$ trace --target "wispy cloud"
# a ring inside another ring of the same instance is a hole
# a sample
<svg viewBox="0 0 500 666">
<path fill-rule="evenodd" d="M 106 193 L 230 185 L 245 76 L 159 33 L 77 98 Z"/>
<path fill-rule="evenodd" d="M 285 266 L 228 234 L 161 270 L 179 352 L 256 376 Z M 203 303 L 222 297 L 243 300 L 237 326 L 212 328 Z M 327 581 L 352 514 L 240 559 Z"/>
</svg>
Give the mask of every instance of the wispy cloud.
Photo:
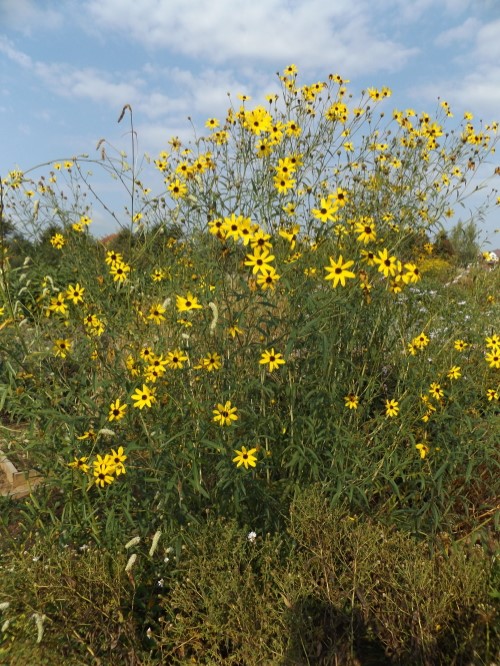
<svg viewBox="0 0 500 666">
<path fill-rule="evenodd" d="M 57 9 L 45 3 L 39 2 L 35 0 L 0 0 L 0 24 L 4 29 L 8 28 L 16 30 L 28 35 L 35 33 L 41 30 L 55 30 L 60 28 L 64 22 L 64 15 L 61 7 Z"/>
<path fill-rule="evenodd" d="M 272 63 L 274 67 L 297 61 L 302 68 L 332 67 L 348 69 L 350 74 L 389 70 L 393 71 L 404 65 L 416 50 L 393 39 L 385 32 L 383 20 L 373 21 L 376 15 L 370 2 L 362 0 L 355 3 L 348 0 L 339 0 L 329 3 L 322 0 L 253 0 L 213 0 L 209 5 L 203 0 L 192 0 L 181 7 L 169 0 L 88 0 L 84 4 L 87 15 L 91 17 L 93 26 L 99 26 L 102 31 L 114 31 L 152 50 L 170 51 L 215 64 Z"/>
</svg>

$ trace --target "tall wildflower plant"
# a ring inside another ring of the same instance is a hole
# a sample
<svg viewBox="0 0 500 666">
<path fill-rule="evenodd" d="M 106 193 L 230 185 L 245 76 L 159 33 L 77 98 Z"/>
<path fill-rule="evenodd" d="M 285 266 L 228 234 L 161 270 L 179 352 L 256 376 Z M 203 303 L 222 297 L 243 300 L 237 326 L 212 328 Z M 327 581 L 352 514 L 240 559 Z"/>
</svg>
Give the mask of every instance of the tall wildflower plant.
<svg viewBox="0 0 500 666">
<path fill-rule="evenodd" d="M 347 502 L 358 509 L 383 513 L 411 531 L 466 530 L 476 521 L 492 522 L 498 461 L 494 433 L 498 408 L 499 330 L 494 294 L 499 271 L 490 273 L 468 319 L 456 310 L 454 286 L 436 295 L 428 289 L 422 262 L 432 254 L 432 236 L 467 198 L 469 180 L 495 152 L 498 124 L 476 125 L 469 116 L 448 132 L 444 126 L 451 109 L 441 102 L 435 114 L 384 110 L 391 90 L 367 88 L 355 101 L 344 78 L 331 74 L 326 81 L 301 85 L 290 67 L 279 79 L 282 91 L 254 105 L 244 94 L 233 100 L 224 120 L 209 118 L 205 135 L 184 146 L 176 137 L 139 167 L 130 106 L 122 111 L 131 121 L 132 158 L 100 141 L 101 160 L 79 157 L 52 164 L 48 175 L 33 181 L 31 173 L 12 172 L 2 180 L 2 229 L 15 222 L 31 232 L 31 253 L 23 266 L 16 265 L 15 244 L 2 231 L 1 308 L 2 345 L 1 400 L 9 419 L 25 425 L 24 441 L 10 441 L 10 448 L 23 450 L 47 481 L 26 508 L 34 521 L 61 521 L 99 541 L 118 539 L 133 526 L 143 532 L 213 513 L 276 528 L 297 488 L 320 481 L 333 503 Z M 99 166 L 122 183 L 130 199 L 123 215 L 113 212 L 94 187 L 90 169 Z M 98 242 L 91 236 L 92 200 L 122 226 L 114 239 Z M 494 202 L 494 192 L 486 192 L 482 211 Z M 460 338 L 468 344 L 465 353 L 456 348 Z M 154 169 L 146 183 L 147 161 Z"/>
</svg>

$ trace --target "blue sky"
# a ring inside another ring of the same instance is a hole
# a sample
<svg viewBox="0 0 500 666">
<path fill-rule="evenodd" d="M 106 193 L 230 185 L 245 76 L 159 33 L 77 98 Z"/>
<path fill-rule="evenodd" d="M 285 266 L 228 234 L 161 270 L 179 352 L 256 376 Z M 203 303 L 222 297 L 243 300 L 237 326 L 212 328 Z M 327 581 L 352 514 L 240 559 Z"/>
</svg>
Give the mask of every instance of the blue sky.
<svg viewBox="0 0 500 666">
<path fill-rule="evenodd" d="M 473 112 L 475 121 L 500 121 L 500 0 L 187 0 L 183 3 L 165 0 L 0 0 L 0 176 L 17 167 L 25 170 L 37 164 L 85 153 L 94 156 L 98 139 L 105 138 L 120 149 L 129 150 L 125 127 L 116 123 L 123 105 L 132 104 L 140 151 L 157 156 L 174 134 L 187 141 L 193 136 L 188 116 L 201 128 L 206 117 L 224 117 L 228 106 L 227 93 L 247 93 L 259 104 L 266 94 L 279 90 L 276 73 L 292 62 L 299 66 L 299 83 L 310 83 L 336 73 L 350 80 L 350 88 L 356 95 L 368 86 L 392 88 L 393 96 L 384 102 L 388 114 L 395 108 L 435 112 L 438 96 L 448 101 L 457 120 L 467 111 Z M 500 247 L 500 213 L 498 207 L 483 222 L 483 234 L 493 247 Z M 98 236 L 115 230 L 112 221 L 96 208 L 92 232 Z M 115 201 L 116 190 L 102 182 L 101 192 Z M 491 174 L 500 161 L 498 156 L 483 174 Z M 499 179 L 490 183 L 500 189 Z"/>
</svg>

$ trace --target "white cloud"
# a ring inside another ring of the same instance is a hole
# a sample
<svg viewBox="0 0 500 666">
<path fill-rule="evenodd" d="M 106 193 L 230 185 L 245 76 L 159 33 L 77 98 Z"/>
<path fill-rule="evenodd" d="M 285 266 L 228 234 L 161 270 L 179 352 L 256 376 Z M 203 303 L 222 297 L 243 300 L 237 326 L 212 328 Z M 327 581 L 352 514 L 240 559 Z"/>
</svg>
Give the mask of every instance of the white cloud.
<svg viewBox="0 0 500 666">
<path fill-rule="evenodd" d="M 438 47 L 447 47 L 455 45 L 463 46 L 464 42 L 468 43 L 475 40 L 477 33 L 481 26 L 480 22 L 477 18 L 469 17 L 462 24 L 449 29 L 440 33 L 436 38 L 435 42 Z"/>
<path fill-rule="evenodd" d="M 149 49 L 175 52 L 188 57 L 202 59 L 205 64 L 231 63 L 240 66 L 245 63 L 271 63 L 275 66 L 284 66 L 293 60 L 302 68 L 331 67 L 344 70 L 350 75 L 384 70 L 393 71 L 402 66 L 416 51 L 384 35 L 385 26 L 383 17 L 379 17 L 369 0 L 354 2 L 347 0 L 328 2 L 321 0 L 222 0 L 193 0 L 180 6 L 170 0 L 87 0 L 85 8 L 93 23 L 103 31 L 113 30 L 134 40 Z"/>
<path fill-rule="evenodd" d="M 63 13 L 48 5 L 42 6 L 42 2 L 35 2 L 35 0 L 0 0 L 0 24 L 5 27 L 17 30 L 27 35 L 30 35 L 44 29 L 48 29 L 52 30 L 60 28 L 63 23 Z"/>
<path fill-rule="evenodd" d="M 495 21 L 491 21 L 482 26 L 477 32 L 476 43 L 475 56 L 482 61 L 496 63 L 500 62 L 500 18 Z M 498 82 L 500 85 L 500 80 Z"/>
</svg>

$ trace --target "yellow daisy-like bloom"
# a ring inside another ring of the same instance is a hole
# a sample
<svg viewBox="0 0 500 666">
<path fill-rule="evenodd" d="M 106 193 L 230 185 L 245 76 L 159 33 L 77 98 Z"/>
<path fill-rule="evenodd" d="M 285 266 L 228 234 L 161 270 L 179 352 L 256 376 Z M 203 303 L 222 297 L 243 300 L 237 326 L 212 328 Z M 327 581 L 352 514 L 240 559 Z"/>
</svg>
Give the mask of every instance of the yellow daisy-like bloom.
<svg viewBox="0 0 500 666">
<path fill-rule="evenodd" d="M 65 244 L 65 240 L 62 234 L 57 233 L 51 237 L 50 242 L 54 248 L 58 249 L 59 251 Z"/>
<path fill-rule="evenodd" d="M 48 307 L 49 310 L 56 313 L 60 313 L 62 316 L 66 315 L 68 311 L 68 307 L 65 302 L 65 298 L 63 294 L 58 294 L 56 297 L 52 297 L 50 305 Z"/>
<path fill-rule="evenodd" d="M 285 360 L 282 354 L 277 352 L 276 353 L 273 347 L 271 350 L 267 350 L 263 352 L 260 359 L 259 364 L 265 365 L 269 365 L 269 371 L 271 372 L 280 367 L 278 366 L 285 364 Z"/>
<path fill-rule="evenodd" d="M 217 423 L 221 426 L 230 426 L 232 422 L 238 420 L 237 412 L 237 408 L 231 406 L 231 401 L 227 401 L 224 405 L 218 402 L 216 409 L 213 410 L 213 421 Z"/>
<path fill-rule="evenodd" d="M 422 459 L 424 459 L 429 452 L 429 447 L 425 444 L 423 443 L 419 443 L 415 445 L 415 448 L 419 451 L 421 460 Z"/>
<path fill-rule="evenodd" d="M 237 335 L 241 335 L 243 332 L 243 330 L 239 328 L 236 324 L 234 324 L 228 328 L 228 332 L 230 336 L 234 339 Z"/>
<path fill-rule="evenodd" d="M 167 367 L 174 369 L 182 369 L 184 362 L 188 361 L 188 356 L 183 352 L 179 350 L 175 350 L 167 354 L 166 363 Z"/>
<path fill-rule="evenodd" d="M 457 379 L 462 376 L 461 375 L 461 368 L 458 366 L 452 366 L 452 368 L 448 371 L 447 376 L 450 379 Z"/>
<path fill-rule="evenodd" d="M 497 390 L 495 389 L 487 389 L 486 394 L 487 398 L 489 401 L 498 400 L 499 398 L 499 394 Z"/>
<path fill-rule="evenodd" d="M 157 282 L 162 281 L 166 276 L 166 272 L 162 269 L 157 269 L 159 268 L 155 269 L 151 275 L 151 279 L 155 282 Z"/>
<path fill-rule="evenodd" d="M 485 341 L 488 348 L 491 348 L 500 347 L 500 336 L 496 334 L 494 334 L 490 337 L 486 337 Z"/>
<path fill-rule="evenodd" d="M 75 286 L 69 285 L 66 291 L 66 296 L 75 304 L 79 304 L 77 303 L 83 302 L 83 294 L 85 290 L 77 283 Z"/>
<path fill-rule="evenodd" d="M 111 276 L 112 275 L 115 282 L 123 283 L 126 280 L 131 269 L 129 265 L 125 263 L 121 262 L 116 262 L 111 265 L 110 272 Z"/>
<path fill-rule="evenodd" d="M 168 185 L 168 189 L 172 197 L 176 199 L 182 198 L 186 196 L 188 189 L 185 183 L 181 182 L 178 178 Z"/>
<path fill-rule="evenodd" d="M 144 383 L 142 389 L 137 388 L 135 392 L 131 397 L 134 402 L 133 406 L 142 410 L 146 406 L 150 408 L 156 399 L 152 390 Z"/>
<path fill-rule="evenodd" d="M 359 397 L 355 394 L 351 393 L 344 397 L 345 405 L 348 409 L 352 409 L 356 410 L 358 408 L 359 402 Z"/>
<path fill-rule="evenodd" d="M 188 311 L 195 309 L 202 309 L 203 306 L 199 303 L 197 297 L 193 296 L 189 291 L 186 297 L 178 296 L 176 298 L 176 307 L 179 312 Z"/>
<path fill-rule="evenodd" d="M 275 259 L 274 255 L 271 255 L 267 249 L 262 249 L 256 248 L 253 254 L 247 254 L 244 264 L 252 267 L 252 273 L 256 274 L 265 270 L 269 268 L 269 263 Z"/>
<path fill-rule="evenodd" d="M 407 272 L 401 277 L 406 284 L 410 283 L 414 283 L 418 282 L 421 278 L 421 273 L 417 266 L 413 263 L 408 263 L 404 265 Z"/>
<path fill-rule="evenodd" d="M 109 250 L 106 254 L 105 263 L 111 266 L 116 263 L 123 263 L 123 258 L 122 254 L 113 250 Z"/>
<path fill-rule="evenodd" d="M 65 359 L 67 355 L 71 350 L 72 343 L 69 339 L 57 339 L 54 344 L 54 351 L 55 355 Z"/>
<path fill-rule="evenodd" d="M 120 399 L 115 400 L 117 401 L 111 403 L 108 418 L 110 422 L 114 421 L 118 421 L 124 418 L 127 408 L 127 404 L 120 404 Z"/>
<path fill-rule="evenodd" d="M 493 347 L 491 352 L 487 353 L 485 356 L 485 358 L 491 368 L 500 368 L 500 347 Z"/>
<path fill-rule="evenodd" d="M 385 408 L 386 416 L 389 417 L 394 417 L 398 414 L 399 410 L 398 401 L 394 400 L 395 399 L 385 400 Z"/>
<path fill-rule="evenodd" d="M 355 278 L 355 274 L 347 269 L 351 267 L 355 262 L 352 260 L 344 262 L 342 255 L 341 254 L 336 262 L 331 256 L 330 259 L 330 266 L 325 268 L 328 274 L 325 278 L 325 280 L 333 280 L 333 286 L 335 289 L 340 281 L 341 286 L 346 286 L 346 278 L 350 279 Z"/>
<path fill-rule="evenodd" d="M 320 203 L 320 207 L 317 209 L 312 209 L 311 212 L 313 216 L 323 222 L 332 221 L 336 221 L 336 213 L 339 207 L 331 201 L 325 198 L 321 198 Z"/>
<path fill-rule="evenodd" d="M 154 323 L 159 324 L 163 321 L 165 321 L 165 317 L 163 316 L 166 310 L 161 304 L 151 306 L 149 315 L 147 317 L 148 320 L 152 320 Z"/>
<path fill-rule="evenodd" d="M 375 257 L 373 261 L 378 265 L 378 271 L 383 273 L 386 278 L 390 276 L 394 276 L 397 271 L 397 260 L 395 256 L 389 256 L 388 251 L 385 247 L 383 250 L 378 252 L 379 257 Z"/>
<path fill-rule="evenodd" d="M 104 488 L 108 484 L 113 483 L 114 479 L 112 475 L 114 471 L 114 467 L 109 465 L 106 461 L 93 461 L 94 469 L 94 480 L 96 485 Z"/>
<path fill-rule="evenodd" d="M 85 473 L 89 470 L 89 466 L 90 465 L 86 464 L 88 459 L 87 457 L 81 457 L 79 458 L 75 458 L 74 462 L 68 463 L 68 466 L 75 469 L 79 469 L 81 471 Z"/>
<path fill-rule="evenodd" d="M 422 331 L 422 333 L 415 337 L 412 341 L 412 345 L 418 349 L 423 349 L 429 344 L 429 340 L 428 336 L 424 333 Z"/>
<path fill-rule="evenodd" d="M 356 240 L 366 245 L 371 241 L 376 241 L 376 230 L 373 218 L 369 217 L 364 217 L 358 222 L 356 222 L 355 231 L 359 235 Z"/>
<path fill-rule="evenodd" d="M 272 266 L 268 266 L 270 267 L 265 268 L 258 274 L 256 279 L 257 283 L 261 288 L 263 290 L 267 290 L 269 289 L 274 290 L 276 282 L 280 279 L 280 276 Z"/>
<path fill-rule="evenodd" d="M 123 464 L 127 457 L 124 453 L 124 449 L 121 445 L 116 451 L 112 448 L 110 457 L 114 466 L 114 471 L 117 477 L 122 474 L 127 473 L 124 464 Z"/>
<path fill-rule="evenodd" d="M 214 352 L 203 358 L 202 358 L 200 362 L 201 367 L 210 372 L 220 369 L 222 365 L 221 356 Z"/>
<path fill-rule="evenodd" d="M 460 339 L 454 341 L 454 349 L 461 352 L 465 350 L 469 345 L 468 343 Z"/>
<path fill-rule="evenodd" d="M 429 392 L 434 398 L 438 400 L 444 397 L 444 392 L 441 387 L 439 383 L 435 382 L 432 382 L 429 389 Z"/>
<path fill-rule="evenodd" d="M 237 455 L 233 458 L 233 462 L 235 462 L 237 467 L 244 466 L 247 470 L 249 466 L 255 468 L 257 460 L 256 456 L 254 455 L 258 449 L 254 448 L 247 450 L 245 446 L 241 446 L 241 450 L 234 450 Z"/>
</svg>

